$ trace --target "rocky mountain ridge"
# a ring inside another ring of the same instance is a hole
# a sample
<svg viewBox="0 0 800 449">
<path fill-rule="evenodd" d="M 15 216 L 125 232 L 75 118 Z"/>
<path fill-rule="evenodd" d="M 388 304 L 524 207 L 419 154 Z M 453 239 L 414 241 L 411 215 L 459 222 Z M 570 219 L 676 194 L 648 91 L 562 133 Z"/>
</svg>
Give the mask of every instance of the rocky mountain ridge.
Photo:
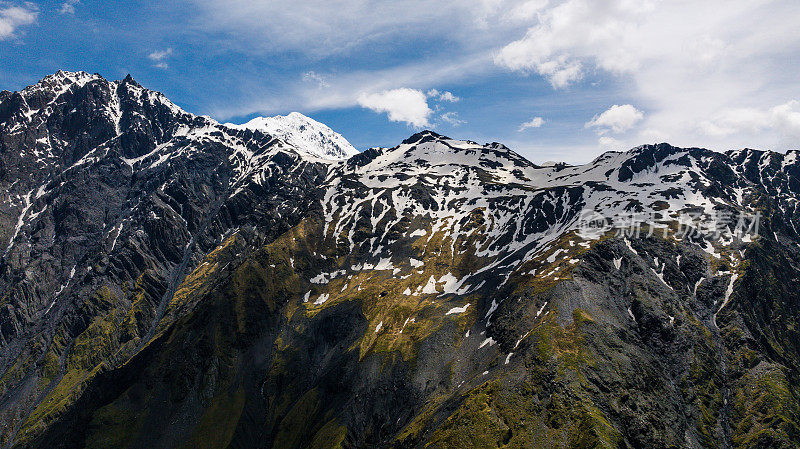
<svg viewBox="0 0 800 449">
<path fill-rule="evenodd" d="M 719 153 L 660 144 L 604 154 L 585 166 L 535 165 L 504 146 L 451 139 L 429 131 L 417 133 L 393 148 L 377 148 L 353 155 L 340 143 L 341 154 L 316 154 L 266 126 L 230 126 L 190 114 L 129 78 L 113 83 L 93 74 L 59 72 L 20 92 L 0 94 L 0 242 L 5 249 L 0 265 L 0 441 L 7 447 L 689 447 L 795 447 L 800 431 L 798 299 L 800 166 L 796 151 L 785 154 L 753 150 Z"/>
</svg>

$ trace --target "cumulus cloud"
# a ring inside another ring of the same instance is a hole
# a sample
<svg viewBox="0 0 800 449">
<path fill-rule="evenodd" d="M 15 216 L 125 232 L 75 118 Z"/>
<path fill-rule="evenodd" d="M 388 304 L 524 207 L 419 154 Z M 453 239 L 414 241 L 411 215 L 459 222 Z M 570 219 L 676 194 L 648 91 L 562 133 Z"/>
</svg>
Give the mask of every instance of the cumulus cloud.
<svg viewBox="0 0 800 449">
<path fill-rule="evenodd" d="M 527 22 L 537 17 L 538 13 L 548 5 L 548 0 L 525 0 L 527 1 L 516 2 L 509 8 L 507 13 L 502 17 L 506 20 L 514 22 Z"/>
<path fill-rule="evenodd" d="M 794 107 L 785 103 L 797 95 L 788 73 L 794 72 L 800 52 L 800 34 L 796 33 L 797 3 L 789 0 L 758 1 L 740 0 L 675 1 L 585 0 L 553 0 L 545 5 L 534 5 L 527 30 L 497 51 L 493 60 L 498 67 L 525 74 L 539 75 L 549 81 L 554 88 L 564 88 L 588 78 L 606 95 L 611 89 L 608 79 L 618 82 L 625 95 L 649 107 L 637 139 L 648 140 L 654 137 L 681 145 L 699 145 L 722 150 L 743 145 L 786 147 L 793 128 L 791 119 L 781 122 L 780 117 L 791 117 L 791 112 L 771 111 L 777 104 L 792 112 Z"/>
<path fill-rule="evenodd" d="M 380 113 L 386 112 L 390 121 L 405 122 L 411 126 L 418 127 L 430 126 L 429 117 L 435 112 L 428 104 L 429 99 L 438 102 L 456 102 L 461 99 L 448 91 L 440 91 L 434 88 L 430 89 L 426 92 L 420 90 L 407 88 L 386 89 L 376 93 L 360 93 L 356 102 L 361 106 Z M 441 113 L 438 119 L 455 127 L 467 123 L 458 117 L 456 112 L 451 111 Z M 438 112 L 442 110 L 441 106 L 437 105 L 433 108 Z"/>
<path fill-rule="evenodd" d="M 592 120 L 586 123 L 584 127 L 592 127 L 597 129 L 599 133 L 604 134 L 610 130 L 614 133 L 621 133 L 630 130 L 636 124 L 643 119 L 644 114 L 633 106 L 629 104 L 619 105 L 615 105 L 598 115 L 595 115 Z"/>
<path fill-rule="evenodd" d="M 13 5 L 0 2 L 0 40 L 8 39 L 15 36 L 15 31 L 22 26 L 30 25 L 36 22 L 38 15 L 38 8 L 33 3 L 25 3 L 21 5 Z"/>
<path fill-rule="evenodd" d="M 166 60 L 171 56 L 173 52 L 172 48 L 168 48 L 164 50 L 159 50 L 151 52 L 148 56 L 149 59 L 154 62 L 154 67 L 164 69 L 170 68 Z"/>
<path fill-rule="evenodd" d="M 796 99 L 789 102 L 766 109 L 750 108 L 742 108 L 725 110 L 709 120 L 705 120 L 698 125 L 701 132 L 709 136 L 715 137 L 726 136 L 744 132 L 755 133 L 770 130 L 777 132 L 782 139 L 800 139 L 800 103 Z"/>
<path fill-rule="evenodd" d="M 544 124 L 545 120 L 541 117 L 538 116 L 531 119 L 530 121 L 522 123 L 518 129 L 518 132 L 522 132 L 530 128 L 539 128 Z"/>
<path fill-rule="evenodd" d="M 611 1 L 567 0 L 542 11 L 537 10 L 538 22 L 528 29 L 524 37 L 508 44 L 495 57 L 496 64 L 518 71 L 533 71 L 547 78 L 554 87 L 561 88 L 583 78 L 583 60 L 591 58 L 601 68 L 620 73 L 635 70 L 640 62 L 630 54 L 629 47 L 636 45 L 634 41 L 638 36 L 635 32 L 642 18 L 653 9 L 653 1 L 632 2 L 627 0 Z"/>
<path fill-rule="evenodd" d="M 362 93 L 357 100 L 358 104 L 365 108 L 370 109 L 379 113 L 387 113 L 389 120 L 397 122 L 404 122 L 415 127 L 422 127 L 430 125 L 428 119 L 432 111 L 427 103 L 427 98 L 425 93 L 419 90 L 407 88 L 399 88 L 373 93 Z"/>
</svg>

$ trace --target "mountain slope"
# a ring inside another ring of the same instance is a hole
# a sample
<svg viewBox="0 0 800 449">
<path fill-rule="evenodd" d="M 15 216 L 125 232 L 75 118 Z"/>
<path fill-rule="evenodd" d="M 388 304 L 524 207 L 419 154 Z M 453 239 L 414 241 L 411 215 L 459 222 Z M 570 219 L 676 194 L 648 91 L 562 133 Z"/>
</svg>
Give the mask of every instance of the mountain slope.
<svg viewBox="0 0 800 449">
<path fill-rule="evenodd" d="M 318 158 L 269 133 L 224 125 L 186 113 L 129 79 L 114 83 L 86 74 L 57 74 L 30 89 L 46 92 L 40 108 L 24 93 L 0 94 L 1 143 L 2 233 L 9 247 L 0 264 L 0 410 L 3 444 L 9 447 L 705 447 L 796 447 L 800 436 L 798 309 L 799 305 L 798 155 L 745 150 L 724 154 L 663 144 L 604 154 L 585 166 L 536 166 L 502 145 L 454 140 L 426 130 L 392 148 L 371 149 L 339 162 Z M 52 158 L 36 145 L 44 134 L 50 136 Z"/>
<path fill-rule="evenodd" d="M 2 291 L 3 390 L 13 387 L 20 400 L 4 411 L 7 416 L 32 412 L 36 403 L 62 383 L 80 385 L 98 374 L 94 369 L 106 355 L 123 361 L 140 350 L 155 332 L 178 285 L 202 256 L 215 248 L 235 228 L 257 243 L 286 231 L 295 224 L 305 208 L 307 191 L 323 179 L 326 169 L 319 161 L 308 161 L 294 148 L 264 133 L 232 129 L 183 112 L 160 95 L 142 88 L 131 79 L 113 83 L 93 75 L 60 73 L 3 101 L 3 175 L 1 182 L 8 193 L 1 206 L 0 234 L 8 242 L 0 268 Z M 99 352 L 91 356 L 68 356 L 82 335 L 90 339 L 88 348 Z M 113 335 L 95 335 L 100 326 L 112 326 Z M 46 372 L 31 378 L 30 370 L 39 370 L 47 363 Z M 12 430 L 23 423 L 12 417 Z"/>
</svg>

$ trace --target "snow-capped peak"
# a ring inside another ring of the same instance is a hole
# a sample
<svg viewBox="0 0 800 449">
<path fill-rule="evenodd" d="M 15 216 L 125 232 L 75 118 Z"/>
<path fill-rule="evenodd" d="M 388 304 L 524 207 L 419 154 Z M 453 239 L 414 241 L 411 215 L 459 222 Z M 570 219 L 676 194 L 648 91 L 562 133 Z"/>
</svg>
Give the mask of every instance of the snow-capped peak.
<svg viewBox="0 0 800 449">
<path fill-rule="evenodd" d="M 274 136 L 299 149 L 319 158 L 334 160 L 346 159 L 358 152 L 342 135 L 334 131 L 326 125 L 297 112 L 293 112 L 285 116 L 263 117 L 257 117 L 244 124 L 231 126 L 245 129 L 258 130 Z"/>
</svg>

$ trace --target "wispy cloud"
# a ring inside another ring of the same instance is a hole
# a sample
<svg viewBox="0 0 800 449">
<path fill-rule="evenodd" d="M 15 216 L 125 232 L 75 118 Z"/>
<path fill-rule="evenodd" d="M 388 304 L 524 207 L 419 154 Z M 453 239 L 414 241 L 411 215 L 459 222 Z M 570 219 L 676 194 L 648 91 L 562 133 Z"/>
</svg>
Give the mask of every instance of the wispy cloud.
<svg viewBox="0 0 800 449">
<path fill-rule="evenodd" d="M 430 89 L 427 93 L 428 97 L 438 101 L 445 102 L 456 102 L 460 101 L 460 98 L 456 96 L 451 92 L 447 91 L 440 91 L 436 89 Z"/>
<path fill-rule="evenodd" d="M 166 61 L 173 53 L 172 48 L 168 48 L 164 50 L 159 50 L 151 52 L 148 56 L 149 59 L 154 62 L 154 67 L 162 69 L 167 69 L 170 67 Z"/>
<path fill-rule="evenodd" d="M 36 22 L 39 13 L 37 6 L 32 3 L 25 3 L 18 5 L 0 2 L 0 40 L 5 40 L 14 37 L 16 32 L 20 27 L 30 25 Z"/>
<path fill-rule="evenodd" d="M 466 123 L 466 121 L 460 119 L 457 112 L 451 111 L 440 115 L 440 119 L 445 122 L 455 127 L 459 126 Z"/>
<path fill-rule="evenodd" d="M 172 55 L 173 51 L 172 48 L 168 48 L 164 50 L 159 50 L 151 52 L 148 56 L 151 60 L 156 61 L 161 61 L 168 57 Z"/>
<path fill-rule="evenodd" d="M 211 0 L 194 0 L 203 19 L 202 26 L 206 30 L 225 33 L 236 38 L 229 42 L 240 42 L 244 51 L 298 51 L 312 55 L 326 57 L 337 54 L 345 54 L 376 43 L 390 43 L 395 46 L 398 41 L 407 41 L 410 36 L 429 42 L 456 38 L 463 41 L 484 42 L 494 36 L 502 37 L 501 30 L 486 27 L 504 13 L 504 4 L 523 3 L 518 1 L 494 0 L 471 2 L 456 0 L 409 0 L 402 2 L 388 0 L 364 1 L 275 0 L 269 1 L 234 0 L 223 2 Z M 477 31 L 481 33 L 483 39 L 475 41 Z M 503 29 L 508 29 L 512 24 L 506 23 Z"/>
<path fill-rule="evenodd" d="M 74 15 L 76 12 L 76 6 L 80 4 L 80 0 L 67 0 L 61 4 L 59 11 L 61 14 L 65 14 Z"/>
<path fill-rule="evenodd" d="M 319 74 L 314 71 L 309 71 L 304 73 L 302 77 L 303 81 L 315 83 L 319 88 L 323 88 L 330 87 L 330 85 L 327 80 L 323 75 Z"/>
</svg>

